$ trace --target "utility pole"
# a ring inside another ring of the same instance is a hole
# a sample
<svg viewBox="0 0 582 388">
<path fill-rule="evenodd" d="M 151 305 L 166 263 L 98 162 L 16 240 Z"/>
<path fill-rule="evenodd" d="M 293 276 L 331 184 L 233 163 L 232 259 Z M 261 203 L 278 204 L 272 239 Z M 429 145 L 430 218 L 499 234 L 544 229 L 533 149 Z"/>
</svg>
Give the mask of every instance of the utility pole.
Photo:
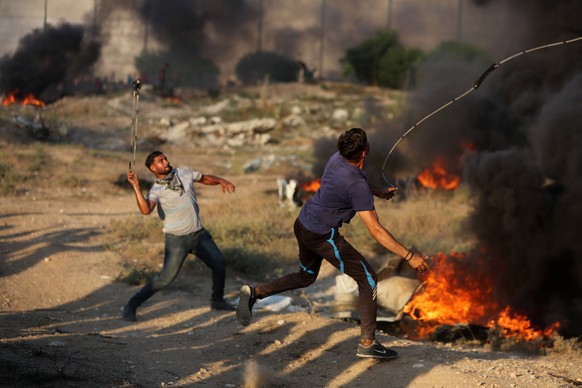
<svg viewBox="0 0 582 388">
<path fill-rule="evenodd" d="M 261 52 L 262 48 L 262 40 L 263 20 L 263 0 L 259 0 L 258 14 L 257 39 L 257 52 Z"/>
<path fill-rule="evenodd" d="M 147 53 L 148 51 L 148 45 L 149 27 L 149 22 L 147 19 L 144 24 L 144 34 L 143 49 L 142 49 L 144 53 Z"/>
<path fill-rule="evenodd" d="M 320 25 L 321 23 L 320 38 L 320 43 L 319 64 L 319 77 L 323 79 L 324 53 L 325 28 L 326 0 L 321 0 L 321 18 Z"/>
<path fill-rule="evenodd" d="M 44 5 L 44 22 L 43 27 L 45 31 L 47 27 L 47 14 L 48 4 L 47 6 L 48 0 L 45 0 Z"/>
<path fill-rule="evenodd" d="M 143 53 L 147 53 L 148 52 L 149 30 L 150 20 L 150 16 L 149 12 L 153 12 L 149 8 L 148 13 L 148 14 L 141 18 L 143 25 L 144 30 L 143 43 L 142 51 Z M 134 8 L 135 8 L 139 11 L 139 5 L 137 0 L 134 0 Z"/>
<path fill-rule="evenodd" d="M 388 6 L 387 25 L 387 29 L 390 30 L 392 29 L 392 24 L 393 6 L 393 0 L 388 0 Z"/>
<path fill-rule="evenodd" d="M 462 37 L 462 26 L 463 6 L 463 0 L 458 0 L 457 24 L 457 30 L 456 37 L 458 42 L 460 42 Z"/>
<path fill-rule="evenodd" d="M 94 0 L 94 4 L 93 21 L 93 39 L 96 40 L 97 36 L 97 1 L 99 0 Z"/>
</svg>

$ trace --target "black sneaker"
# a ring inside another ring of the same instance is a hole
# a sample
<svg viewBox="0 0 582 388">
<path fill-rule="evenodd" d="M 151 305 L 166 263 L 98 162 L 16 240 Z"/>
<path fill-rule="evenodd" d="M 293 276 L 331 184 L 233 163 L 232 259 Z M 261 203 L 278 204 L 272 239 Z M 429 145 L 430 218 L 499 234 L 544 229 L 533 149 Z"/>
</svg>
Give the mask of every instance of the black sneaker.
<svg viewBox="0 0 582 388">
<path fill-rule="evenodd" d="M 252 309 L 257 299 L 255 295 L 255 290 L 253 286 L 249 285 L 242 285 L 240 292 L 240 298 L 238 306 L 236 311 L 236 315 L 238 320 L 242 325 L 246 326 L 250 324 L 252 316 Z"/>
<path fill-rule="evenodd" d="M 124 320 L 133 322 L 137 321 L 136 314 L 136 308 L 129 305 L 125 305 L 123 309 L 123 318 Z"/>
<path fill-rule="evenodd" d="M 357 357 L 382 359 L 387 360 L 394 359 L 398 357 L 398 353 L 395 351 L 387 348 L 382 345 L 375 340 L 374 343 L 367 347 L 360 344 L 358 346 L 357 353 Z"/>
<path fill-rule="evenodd" d="M 228 311 L 234 311 L 237 309 L 223 299 L 220 300 L 212 300 L 211 303 L 211 309 L 215 310 Z"/>
</svg>

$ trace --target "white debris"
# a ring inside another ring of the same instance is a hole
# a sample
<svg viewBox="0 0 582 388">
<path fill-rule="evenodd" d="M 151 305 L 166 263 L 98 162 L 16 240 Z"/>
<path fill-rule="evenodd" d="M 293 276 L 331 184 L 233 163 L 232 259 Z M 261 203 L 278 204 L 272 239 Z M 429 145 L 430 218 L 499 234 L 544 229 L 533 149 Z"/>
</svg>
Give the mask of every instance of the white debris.
<svg viewBox="0 0 582 388">
<path fill-rule="evenodd" d="M 348 120 L 349 116 L 348 110 L 344 109 L 336 109 L 332 114 L 332 120 L 337 123 L 343 123 Z"/>
<path fill-rule="evenodd" d="M 258 300 L 255 305 L 255 309 L 260 310 L 266 310 L 274 312 L 280 312 L 284 310 L 291 305 L 292 298 L 288 296 L 277 295 L 273 295 L 266 298 Z"/>
</svg>

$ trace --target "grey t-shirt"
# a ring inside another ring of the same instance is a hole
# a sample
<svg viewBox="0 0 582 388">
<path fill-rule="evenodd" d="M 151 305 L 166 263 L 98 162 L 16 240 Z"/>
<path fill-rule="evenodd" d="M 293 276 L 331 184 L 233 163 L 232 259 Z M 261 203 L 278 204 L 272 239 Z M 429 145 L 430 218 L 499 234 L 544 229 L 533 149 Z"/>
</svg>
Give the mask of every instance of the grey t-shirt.
<svg viewBox="0 0 582 388">
<path fill-rule="evenodd" d="M 184 191 L 182 195 L 178 192 L 157 183 L 153 185 L 146 199 L 156 202 L 159 216 L 164 224 L 164 233 L 182 236 L 198 231 L 203 228 L 199 215 L 199 209 L 193 185 L 193 183 L 199 181 L 203 175 L 201 172 L 193 170 L 187 167 L 180 167 L 175 169 L 177 176 L 183 185 Z"/>
</svg>

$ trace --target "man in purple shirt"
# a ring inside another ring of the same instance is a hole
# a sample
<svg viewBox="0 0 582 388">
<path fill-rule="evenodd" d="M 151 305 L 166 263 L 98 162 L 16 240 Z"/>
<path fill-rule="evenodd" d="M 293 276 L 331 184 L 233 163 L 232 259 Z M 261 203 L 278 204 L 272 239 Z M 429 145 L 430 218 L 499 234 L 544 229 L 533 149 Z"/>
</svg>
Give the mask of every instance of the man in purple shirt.
<svg viewBox="0 0 582 388">
<path fill-rule="evenodd" d="M 348 223 L 356 214 L 360 216 L 372 236 L 382 245 L 395 254 L 404 258 L 412 267 L 421 272 L 430 269 L 424 257 L 406 248 L 380 223 L 374 205 L 374 196 L 385 199 L 393 198 L 395 188 L 380 189 L 371 187 L 363 170 L 365 160 L 369 152 L 369 145 L 365 131 L 359 128 L 352 128 L 341 135 L 338 141 L 338 151 L 329 159 L 324 171 L 319 190 L 303 207 L 294 225 L 294 232 L 298 243 L 300 267 L 298 271 L 260 285 L 242 285 L 240 299 L 237 309 L 237 318 L 242 325 L 249 325 L 252 317 L 252 308 L 257 299 L 261 299 L 285 291 L 309 286 L 316 280 L 323 259 L 355 280 L 358 284 L 361 325 L 361 334 L 356 356 L 383 359 L 392 359 L 398 356 L 396 352 L 383 346 L 375 340 L 377 305 L 377 275 L 365 258 L 351 245 L 344 238 L 338 231 L 343 223 Z"/>
</svg>

